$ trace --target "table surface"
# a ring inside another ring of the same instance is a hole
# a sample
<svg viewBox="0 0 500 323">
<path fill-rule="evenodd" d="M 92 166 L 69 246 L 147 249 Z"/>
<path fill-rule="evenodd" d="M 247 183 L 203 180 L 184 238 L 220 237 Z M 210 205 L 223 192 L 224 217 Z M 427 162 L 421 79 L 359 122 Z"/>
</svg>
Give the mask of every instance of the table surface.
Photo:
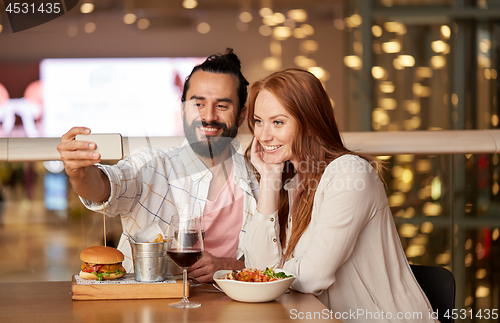
<svg viewBox="0 0 500 323">
<path fill-rule="evenodd" d="M 0 322 L 34 322 L 38 323 L 73 322 L 110 322 L 139 322 L 143 323 L 166 322 L 269 322 L 277 323 L 293 321 L 316 321 L 313 319 L 307 320 L 308 317 L 324 322 L 329 312 L 327 308 L 311 294 L 304 294 L 293 291 L 280 297 L 276 301 L 264 303 L 244 303 L 233 301 L 223 293 L 217 292 L 210 286 L 204 285 L 190 288 L 191 299 L 202 303 L 201 307 L 193 309 L 178 309 L 172 308 L 167 304 L 178 301 L 178 299 L 107 300 L 73 301 L 71 297 L 71 282 L 24 282 L 0 283 Z M 333 319 L 329 321 L 341 322 Z"/>
</svg>

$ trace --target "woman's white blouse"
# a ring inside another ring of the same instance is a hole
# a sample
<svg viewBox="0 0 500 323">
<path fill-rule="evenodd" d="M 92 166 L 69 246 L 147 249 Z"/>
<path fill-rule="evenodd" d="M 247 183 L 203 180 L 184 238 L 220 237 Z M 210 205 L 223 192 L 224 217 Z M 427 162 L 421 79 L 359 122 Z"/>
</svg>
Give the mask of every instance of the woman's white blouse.
<svg viewBox="0 0 500 323">
<path fill-rule="evenodd" d="M 408 263 L 396 229 L 383 185 L 375 169 L 365 160 L 355 155 L 345 155 L 336 159 L 328 165 L 320 181 L 315 195 L 311 221 L 293 251 L 293 257 L 284 263 L 283 268 L 298 277 L 292 285 L 293 289 L 306 293 L 312 293 L 330 309 L 332 317 L 340 318 L 344 322 L 438 322 L 429 318 L 432 309 L 425 295 L 414 278 Z M 245 236 L 245 264 L 247 268 L 281 267 L 283 252 L 279 242 L 279 223 L 276 212 L 271 215 L 262 215 L 257 210 L 248 226 Z M 288 191 L 291 209 L 293 208 L 293 190 L 300 186 L 297 176 L 284 186 Z M 291 216 L 288 217 L 287 242 L 291 232 Z"/>
</svg>

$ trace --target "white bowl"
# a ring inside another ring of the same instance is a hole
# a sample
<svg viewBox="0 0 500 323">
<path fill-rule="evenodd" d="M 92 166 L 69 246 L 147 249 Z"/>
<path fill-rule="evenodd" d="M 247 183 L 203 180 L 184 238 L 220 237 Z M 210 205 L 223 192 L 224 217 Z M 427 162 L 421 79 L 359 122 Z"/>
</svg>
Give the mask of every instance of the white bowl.
<svg viewBox="0 0 500 323">
<path fill-rule="evenodd" d="M 295 277 L 291 277 L 274 281 L 266 282 L 245 282 L 220 278 L 227 273 L 231 272 L 231 270 L 220 270 L 213 274 L 213 279 L 226 294 L 228 296 L 234 300 L 242 302 L 268 302 L 276 299 L 285 293 L 295 279 Z M 287 275 L 291 275 L 291 273 L 281 269 L 275 269 L 274 272 L 283 272 Z"/>
</svg>

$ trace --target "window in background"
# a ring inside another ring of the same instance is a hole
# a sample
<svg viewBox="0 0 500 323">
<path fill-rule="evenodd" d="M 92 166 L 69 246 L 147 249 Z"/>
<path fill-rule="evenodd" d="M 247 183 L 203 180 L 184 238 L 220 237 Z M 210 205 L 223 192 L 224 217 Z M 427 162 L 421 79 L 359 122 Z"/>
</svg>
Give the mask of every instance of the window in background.
<svg viewBox="0 0 500 323">
<path fill-rule="evenodd" d="M 202 62 L 204 58 L 93 58 L 89 59 L 46 59 L 40 62 L 39 67 L 32 63 L 2 64 L 2 69 L 14 77 L 0 78 L 0 137 L 59 137 L 73 126 L 87 126 L 95 133 L 120 133 L 124 136 L 168 136 L 183 135 L 180 100 L 184 81 L 194 66 Z"/>
</svg>

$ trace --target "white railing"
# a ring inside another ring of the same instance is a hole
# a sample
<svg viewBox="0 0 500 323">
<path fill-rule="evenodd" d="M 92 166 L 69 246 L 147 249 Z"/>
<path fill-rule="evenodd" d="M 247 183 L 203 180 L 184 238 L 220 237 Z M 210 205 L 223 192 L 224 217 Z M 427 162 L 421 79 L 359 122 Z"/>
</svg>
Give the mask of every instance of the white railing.
<svg viewBox="0 0 500 323">
<path fill-rule="evenodd" d="M 459 130 L 455 131 L 417 131 L 395 132 L 347 132 L 342 134 L 346 147 L 352 150 L 373 155 L 424 154 L 428 155 L 441 154 L 498 153 L 500 145 L 500 130 Z M 0 138 L 0 161 L 36 161 L 59 160 L 60 156 L 56 148 L 61 138 Z M 185 139 L 181 137 L 123 137 L 123 148 L 125 157 L 135 149 L 143 146 L 162 147 L 176 147 Z M 244 150 L 248 146 L 252 135 L 246 134 L 238 137 Z"/>
</svg>

